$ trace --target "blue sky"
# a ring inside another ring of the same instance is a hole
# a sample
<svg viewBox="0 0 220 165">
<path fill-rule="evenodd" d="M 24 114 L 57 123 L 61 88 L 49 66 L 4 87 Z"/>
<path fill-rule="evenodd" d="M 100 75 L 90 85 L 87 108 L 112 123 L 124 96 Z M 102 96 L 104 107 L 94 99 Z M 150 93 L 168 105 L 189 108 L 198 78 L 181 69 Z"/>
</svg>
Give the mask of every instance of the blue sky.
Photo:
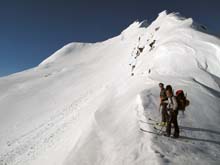
<svg viewBox="0 0 220 165">
<path fill-rule="evenodd" d="M 142 20 L 146 19 L 150 21 L 154 20 L 160 11 L 167 10 L 170 12 L 179 12 L 186 17 L 191 17 L 196 21 L 208 27 L 209 31 L 215 34 L 220 34 L 220 24 L 219 20 L 220 16 L 220 0 L 214 0 L 144 0 L 0 0 L 0 76 L 3 76 L 37 66 L 40 62 L 46 58 L 66 44 L 72 42 L 95 42 L 107 39 L 117 35 L 130 24 L 137 19 Z"/>
</svg>

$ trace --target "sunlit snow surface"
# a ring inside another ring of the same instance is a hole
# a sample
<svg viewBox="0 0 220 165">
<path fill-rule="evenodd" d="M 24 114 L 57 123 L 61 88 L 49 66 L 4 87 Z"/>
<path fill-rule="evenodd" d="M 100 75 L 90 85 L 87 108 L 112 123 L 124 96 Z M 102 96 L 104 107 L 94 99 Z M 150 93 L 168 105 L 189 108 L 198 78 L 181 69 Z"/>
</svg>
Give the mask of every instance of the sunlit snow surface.
<svg viewBox="0 0 220 165">
<path fill-rule="evenodd" d="M 71 43 L 56 52 L 37 67 L 5 77 L 0 78 L 0 165 L 97 165 L 185 164 L 196 164 L 203 165 L 220 163 L 220 39 L 197 30 L 191 19 L 184 19 L 174 14 L 167 14 L 163 11 L 154 22 L 147 26 L 145 22 L 134 22 L 118 36 L 103 42 L 93 44 L 85 43 Z M 152 132 L 157 132 L 150 123 L 149 118 L 160 121 L 160 115 L 158 110 L 159 98 L 158 82 L 172 85 L 175 90 L 182 89 L 187 93 L 187 97 L 191 102 L 184 115 L 180 113 L 178 117 L 180 128 L 180 139 L 173 139 L 156 135 L 152 133 L 141 131 L 140 128 Z M 132 50 L 139 47 L 144 47 L 143 51 L 135 59 L 135 66 L 132 77 L 129 62 L 132 58 Z M 154 41 L 153 49 L 148 45 Z"/>
</svg>

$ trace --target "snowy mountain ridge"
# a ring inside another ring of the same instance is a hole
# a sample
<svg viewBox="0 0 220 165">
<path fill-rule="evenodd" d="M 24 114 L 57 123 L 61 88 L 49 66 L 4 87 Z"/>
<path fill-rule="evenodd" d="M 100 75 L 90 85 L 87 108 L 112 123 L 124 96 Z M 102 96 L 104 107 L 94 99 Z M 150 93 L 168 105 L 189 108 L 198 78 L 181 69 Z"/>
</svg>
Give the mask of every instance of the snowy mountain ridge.
<svg viewBox="0 0 220 165">
<path fill-rule="evenodd" d="M 38 66 L 23 72 L 0 78 L 0 165 L 20 164 L 75 165 L 87 165 L 96 164 L 105 165 L 165 164 L 219 164 L 220 158 L 220 126 L 220 40 L 216 37 L 197 30 L 197 26 L 191 18 L 186 19 L 174 13 L 169 14 L 165 11 L 160 13 L 157 19 L 148 25 L 146 21 L 133 23 L 119 35 L 103 42 L 93 43 L 71 43 L 65 46 L 46 59 Z M 187 93 L 190 104 L 184 115 L 180 113 L 178 117 L 179 121 L 181 138 L 177 140 L 164 137 L 153 134 L 156 130 L 149 124 L 149 118 L 160 121 L 160 115 L 158 111 L 159 82 L 172 85 L 175 90 L 182 89 Z M 140 131 L 140 128 L 146 130 L 146 132 Z"/>
</svg>

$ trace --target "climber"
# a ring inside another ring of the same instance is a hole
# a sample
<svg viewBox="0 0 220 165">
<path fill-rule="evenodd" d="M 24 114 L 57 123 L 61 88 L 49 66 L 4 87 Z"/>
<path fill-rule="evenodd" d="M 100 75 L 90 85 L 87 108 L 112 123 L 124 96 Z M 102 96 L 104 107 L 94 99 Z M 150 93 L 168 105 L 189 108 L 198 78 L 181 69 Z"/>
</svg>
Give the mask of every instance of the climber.
<svg viewBox="0 0 220 165">
<path fill-rule="evenodd" d="M 163 83 L 159 83 L 160 91 L 160 105 L 159 110 L 161 110 L 162 119 L 160 124 L 161 126 L 165 126 L 167 124 L 168 120 L 167 105 L 167 103 L 165 101 L 167 100 L 166 91 L 164 87 L 164 84 Z"/>
<path fill-rule="evenodd" d="M 166 129 L 166 134 L 164 134 L 164 135 L 169 137 L 171 133 L 171 124 L 175 125 L 174 126 L 174 133 L 172 137 L 174 138 L 178 138 L 179 136 L 179 128 L 177 119 L 178 113 L 178 104 L 176 98 L 173 94 L 173 91 L 171 86 L 169 84 L 166 88 L 166 95 L 168 98 L 168 100 L 163 102 L 169 103 L 167 105 L 167 109 L 169 116 L 169 118 Z"/>
</svg>

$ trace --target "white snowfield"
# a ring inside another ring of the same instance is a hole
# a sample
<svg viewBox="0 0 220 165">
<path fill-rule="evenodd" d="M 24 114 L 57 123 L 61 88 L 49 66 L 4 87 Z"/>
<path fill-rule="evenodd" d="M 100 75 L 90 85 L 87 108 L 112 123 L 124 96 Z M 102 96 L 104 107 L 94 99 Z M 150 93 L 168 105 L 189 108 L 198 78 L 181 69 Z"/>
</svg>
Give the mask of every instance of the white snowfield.
<svg viewBox="0 0 220 165">
<path fill-rule="evenodd" d="M 118 36 L 106 41 L 92 44 L 86 43 L 71 43 L 56 52 L 37 67 L 5 77 L 0 78 L 0 165 L 152 165 L 156 164 L 205 165 L 220 165 L 220 39 L 199 30 L 199 25 L 195 25 L 192 19 L 184 19 L 172 13 L 168 15 L 165 11 L 160 13 L 157 19 L 148 26 L 145 22 L 134 22 Z M 184 114 L 179 113 L 178 118 L 180 129 L 180 139 L 174 139 L 157 135 L 158 131 L 150 123 L 161 120 L 161 116 L 158 110 L 159 104 L 159 81 L 166 85 L 171 84 L 175 91 L 182 88 L 191 102 Z M 140 54 L 136 57 L 135 66 L 132 77 L 129 63 L 133 50 L 144 47 Z"/>
</svg>

